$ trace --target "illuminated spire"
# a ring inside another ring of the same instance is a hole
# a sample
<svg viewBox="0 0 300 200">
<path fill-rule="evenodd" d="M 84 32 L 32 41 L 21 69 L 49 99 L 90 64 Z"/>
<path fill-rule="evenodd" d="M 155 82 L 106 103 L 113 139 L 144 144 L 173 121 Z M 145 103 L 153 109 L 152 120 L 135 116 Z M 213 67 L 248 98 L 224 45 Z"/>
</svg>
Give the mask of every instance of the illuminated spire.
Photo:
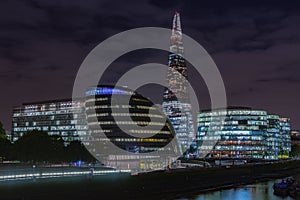
<svg viewBox="0 0 300 200">
<path fill-rule="evenodd" d="M 172 34 L 170 39 L 171 39 L 169 59 L 168 64 L 169 68 L 175 70 L 175 71 L 170 70 L 167 75 L 168 89 L 165 91 L 164 96 L 164 100 L 167 101 L 173 101 L 178 99 L 188 102 L 187 100 L 188 96 L 187 91 L 187 69 L 185 61 L 183 57 L 184 51 L 182 37 L 182 32 L 180 20 L 180 14 L 176 11 L 173 20 Z M 182 76 L 182 77 L 177 76 L 175 72 L 179 72 Z"/>
<path fill-rule="evenodd" d="M 176 11 L 173 20 L 173 25 L 172 30 L 171 41 L 170 52 L 177 54 L 181 56 L 183 56 L 183 47 L 182 36 L 182 32 L 180 18 L 180 14 L 177 12 Z"/>
<path fill-rule="evenodd" d="M 182 35 L 181 25 L 180 20 L 180 16 L 179 12 L 175 12 L 175 14 L 173 20 L 172 35 L 179 34 L 177 35 Z"/>
</svg>

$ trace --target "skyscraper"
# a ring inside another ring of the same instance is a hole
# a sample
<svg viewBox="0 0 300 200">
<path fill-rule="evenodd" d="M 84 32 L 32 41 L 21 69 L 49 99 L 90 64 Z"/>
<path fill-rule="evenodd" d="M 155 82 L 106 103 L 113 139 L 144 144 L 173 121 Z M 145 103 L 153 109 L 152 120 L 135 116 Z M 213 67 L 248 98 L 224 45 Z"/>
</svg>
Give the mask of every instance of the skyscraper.
<svg viewBox="0 0 300 200">
<path fill-rule="evenodd" d="M 170 120 L 175 130 L 176 134 L 182 153 L 183 153 L 189 148 L 189 144 L 193 141 L 194 137 L 194 130 L 192 121 L 191 106 L 189 102 L 188 86 L 187 75 L 187 68 L 185 60 L 183 56 L 184 54 L 184 50 L 182 38 L 182 32 L 180 19 L 180 15 L 177 11 L 174 16 L 173 22 L 172 33 L 170 41 L 170 50 L 168 63 L 169 69 L 167 75 L 167 87 L 164 93 L 163 100 L 163 110 Z"/>
</svg>

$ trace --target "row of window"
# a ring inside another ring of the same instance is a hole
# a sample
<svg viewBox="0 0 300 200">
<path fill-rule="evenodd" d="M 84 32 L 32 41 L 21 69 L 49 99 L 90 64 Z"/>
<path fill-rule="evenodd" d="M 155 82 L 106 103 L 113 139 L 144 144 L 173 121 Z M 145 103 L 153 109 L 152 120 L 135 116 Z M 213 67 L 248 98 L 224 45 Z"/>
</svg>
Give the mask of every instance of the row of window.
<svg viewBox="0 0 300 200">
<path fill-rule="evenodd" d="M 115 125 L 119 124 L 128 125 L 132 124 L 137 125 L 149 125 L 150 123 L 150 122 L 146 121 L 116 121 L 118 122 L 112 121 L 101 121 L 97 122 L 90 122 L 87 124 L 92 125 Z M 166 123 L 155 122 L 151 122 L 151 126 L 152 125 L 157 126 L 164 126 L 165 124 Z"/>
</svg>

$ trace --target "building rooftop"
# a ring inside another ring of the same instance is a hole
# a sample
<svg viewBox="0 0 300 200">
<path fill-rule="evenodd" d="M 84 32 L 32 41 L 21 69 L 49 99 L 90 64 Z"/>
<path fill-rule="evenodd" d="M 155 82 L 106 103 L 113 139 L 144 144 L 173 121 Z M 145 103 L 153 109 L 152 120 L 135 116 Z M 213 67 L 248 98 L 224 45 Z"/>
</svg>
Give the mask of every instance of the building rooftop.
<svg viewBox="0 0 300 200">
<path fill-rule="evenodd" d="M 251 107 L 237 106 L 230 106 L 223 108 L 219 108 L 213 109 L 214 110 L 226 110 L 224 109 L 231 110 L 252 110 L 252 109 Z M 203 112 L 208 112 L 212 111 L 213 110 L 212 109 L 204 109 L 200 111 Z"/>
</svg>

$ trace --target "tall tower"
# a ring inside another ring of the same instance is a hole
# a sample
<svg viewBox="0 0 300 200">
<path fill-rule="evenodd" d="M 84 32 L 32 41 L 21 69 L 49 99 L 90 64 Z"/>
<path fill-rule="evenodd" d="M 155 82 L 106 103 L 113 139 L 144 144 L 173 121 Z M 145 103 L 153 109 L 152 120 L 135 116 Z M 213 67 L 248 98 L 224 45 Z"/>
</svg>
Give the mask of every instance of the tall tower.
<svg viewBox="0 0 300 200">
<path fill-rule="evenodd" d="M 164 95 L 164 101 L 175 101 L 179 99 L 181 100 L 188 101 L 187 82 L 187 69 L 186 65 L 185 60 L 183 57 L 184 51 L 182 39 L 182 33 L 180 20 L 180 16 L 178 12 L 176 12 L 174 16 L 173 23 L 171 39 L 170 51 L 168 63 L 169 69 L 167 76 L 167 80 L 168 88 L 165 92 Z M 178 71 L 182 76 L 178 76 L 178 74 L 173 72 Z"/>
<path fill-rule="evenodd" d="M 174 16 L 173 22 L 172 33 L 170 43 L 170 50 L 168 62 L 169 69 L 167 75 L 167 84 L 168 88 L 166 88 L 163 98 L 163 110 L 166 115 L 170 120 L 175 130 L 181 152 L 184 153 L 189 147 L 195 136 L 193 125 L 191 110 L 191 105 L 189 101 L 188 87 L 187 74 L 187 68 L 185 60 L 183 56 L 184 52 L 182 37 L 182 32 L 180 20 L 180 15 L 177 11 Z"/>
</svg>

